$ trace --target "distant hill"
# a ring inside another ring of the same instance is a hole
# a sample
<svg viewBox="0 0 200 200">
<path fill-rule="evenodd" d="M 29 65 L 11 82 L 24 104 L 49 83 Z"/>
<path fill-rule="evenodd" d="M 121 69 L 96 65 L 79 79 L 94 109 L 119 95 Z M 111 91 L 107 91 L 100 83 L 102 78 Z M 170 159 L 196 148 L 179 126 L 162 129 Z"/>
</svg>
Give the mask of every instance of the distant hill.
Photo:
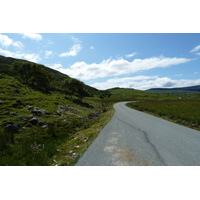
<svg viewBox="0 0 200 200">
<path fill-rule="evenodd" d="M 128 88 L 122 88 L 116 87 L 114 88 L 109 89 L 106 91 L 109 91 L 111 95 L 110 99 L 113 101 L 130 101 L 140 99 L 146 99 L 150 98 L 149 99 L 157 97 L 157 94 L 151 93 L 153 92 L 144 91 Z"/>
<path fill-rule="evenodd" d="M 152 92 L 159 93 L 164 93 L 179 94 L 191 94 L 200 93 L 200 85 L 196 85 L 198 86 L 183 87 L 175 88 L 153 88 L 146 91 Z"/>
<path fill-rule="evenodd" d="M 10 74 L 9 73 L 10 71 L 12 66 L 16 61 L 20 61 L 24 63 L 35 63 L 26 60 L 13 58 L 11 57 L 5 57 L 0 55 L 0 73 Z M 70 78 L 69 76 L 58 71 L 50 68 L 43 65 L 46 71 L 52 76 L 53 80 L 57 82 L 61 82 L 68 78 Z M 87 90 L 92 93 L 97 93 L 98 91 L 97 89 L 87 85 L 84 85 Z M 13 74 L 12 75 L 13 77 Z"/>
</svg>

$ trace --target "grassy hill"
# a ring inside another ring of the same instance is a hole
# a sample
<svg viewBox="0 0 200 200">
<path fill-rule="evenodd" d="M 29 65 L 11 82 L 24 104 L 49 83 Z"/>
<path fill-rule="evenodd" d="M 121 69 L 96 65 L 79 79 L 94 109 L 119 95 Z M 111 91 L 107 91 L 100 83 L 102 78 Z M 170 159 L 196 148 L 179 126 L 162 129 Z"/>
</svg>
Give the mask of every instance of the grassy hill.
<svg viewBox="0 0 200 200">
<path fill-rule="evenodd" d="M 104 103 L 98 96 L 98 90 L 87 85 L 57 71 L 38 64 L 22 60 L 0 56 L 0 165 L 12 165 L 16 166 L 21 165 L 73 165 L 80 156 L 86 149 L 91 142 L 95 139 L 100 130 L 108 121 L 112 115 L 112 104 Z M 26 72 L 26 67 L 30 68 L 35 73 Z M 74 88 L 71 91 L 67 84 L 72 83 L 76 85 L 69 85 Z M 43 80 L 47 80 L 48 84 L 44 84 Z"/>
<path fill-rule="evenodd" d="M 111 95 L 110 96 L 108 99 L 108 101 L 116 102 L 123 101 L 131 101 L 138 100 L 159 99 L 157 98 L 161 99 L 166 97 L 166 94 L 162 94 L 162 95 L 156 93 L 145 91 L 138 90 L 134 89 L 124 88 L 114 88 L 106 90 L 109 91 Z"/>
</svg>

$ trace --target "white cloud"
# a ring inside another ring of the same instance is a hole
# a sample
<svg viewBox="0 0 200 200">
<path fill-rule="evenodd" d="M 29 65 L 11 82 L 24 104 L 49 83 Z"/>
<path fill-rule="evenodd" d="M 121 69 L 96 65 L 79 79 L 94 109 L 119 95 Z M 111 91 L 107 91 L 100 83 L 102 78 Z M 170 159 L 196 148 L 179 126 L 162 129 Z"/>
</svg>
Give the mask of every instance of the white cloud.
<svg viewBox="0 0 200 200">
<path fill-rule="evenodd" d="M 92 46 L 91 47 L 90 45 L 90 49 L 93 50 L 96 48 Z"/>
<path fill-rule="evenodd" d="M 72 36 L 71 39 L 76 43 L 81 43 L 81 41 L 77 38 Z"/>
<path fill-rule="evenodd" d="M 109 59 L 107 60 L 103 60 L 101 63 L 97 64 L 96 63 L 88 64 L 84 62 L 77 62 L 72 65 L 69 69 L 62 69 L 62 72 L 67 74 L 72 77 L 84 80 L 88 80 L 93 79 L 106 77 L 111 76 L 118 76 L 120 75 L 133 73 L 144 70 L 149 70 L 155 68 L 162 68 L 180 64 L 185 63 L 191 61 L 191 59 L 183 58 L 168 58 L 164 57 L 160 56 L 162 57 L 155 57 L 143 59 L 136 59 L 131 62 L 128 61 L 123 59 L 113 60 Z"/>
<path fill-rule="evenodd" d="M 128 54 L 124 55 L 128 58 L 133 57 L 138 54 L 136 53 L 138 52 L 133 52 L 132 54 Z"/>
<path fill-rule="evenodd" d="M 72 46 L 69 52 L 65 52 L 59 55 L 61 57 L 67 57 L 72 56 L 76 56 L 78 53 L 82 48 L 80 44 L 76 44 Z"/>
<path fill-rule="evenodd" d="M 24 46 L 23 45 L 22 43 L 18 41 L 14 41 L 6 35 L 0 34 L 0 45 L 3 47 L 7 47 L 12 46 L 17 48 L 21 48 L 20 49 Z"/>
<path fill-rule="evenodd" d="M 41 60 L 39 55 L 37 54 L 22 54 L 23 57 L 27 60 L 37 63 Z"/>
<path fill-rule="evenodd" d="M 42 40 L 42 35 L 37 33 L 22 33 L 22 36 L 24 39 L 27 38 L 38 41 L 41 40 Z"/>
<path fill-rule="evenodd" d="M 200 45 L 199 45 L 195 47 L 189 52 L 191 53 L 196 52 L 200 50 Z"/>
<path fill-rule="evenodd" d="M 91 86 L 102 90 L 117 87 L 126 88 L 130 88 L 142 90 L 146 90 L 152 88 L 162 88 L 182 87 L 198 85 L 200 84 L 200 79 L 192 80 L 184 79 L 178 80 L 174 80 L 167 77 L 163 77 L 161 78 L 157 76 L 135 76 L 137 77 L 132 77 L 118 78 L 110 79 L 104 82 L 97 82 L 91 85 Z"/>
<path fill-rule="evenodd" d="M 200 56 L 200 51 L 199 53 L 194 53 L 199 56 Z"/>
<path fill-rule="evenodd" d="M 45 51 L 45 58 L 49 58 L 51 56 L 53 52 L 51 51 Z"/>
<path fill-rule="evenodd" d="M 56 63 L 52 65 L 48 65 L 47 63 L 46 67 L 47 65 L 50 69 L 51 68 L 55 70 L 58 70 L 62 68 L 62 65 L 57 63 Z"/>
<path fill-rule="evenodd" d="M 32 62 L 36 62 L 37 63 L 41 60 L 39 55 L 37 54 L 27 54 L 19 52 L 13 52 L 6 50 L 4 50 L 0 48 L 0 53 L 4 55 L 4 56 L 17 58 L 20 59 L 24 59 Z"/>
</svg>

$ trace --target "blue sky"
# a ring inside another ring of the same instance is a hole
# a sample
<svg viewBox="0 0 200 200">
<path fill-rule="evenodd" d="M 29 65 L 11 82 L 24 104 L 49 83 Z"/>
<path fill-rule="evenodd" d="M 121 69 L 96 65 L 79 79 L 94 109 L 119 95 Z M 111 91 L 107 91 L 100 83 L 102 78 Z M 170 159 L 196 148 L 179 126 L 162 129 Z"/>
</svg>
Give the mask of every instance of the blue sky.
<svg viewBox="0 0 200 200">
<path fill-rule="evenodd" d="M 2 33 L 0 36 L 0 55 L 17 58 L 24 59 L 42 64 L 51 68 L 55 69 L 72 77 L 80 80 L 87 84 L 99 89 L 106 89 L 116 87 L 133 88 L 143 90 L 156 87 L 180 87 L 196 85 L 200 84 L 200 34 L 196 33 L 106 33 L 30 33 L 23 34 L 15 33 Z"/>
</svg>

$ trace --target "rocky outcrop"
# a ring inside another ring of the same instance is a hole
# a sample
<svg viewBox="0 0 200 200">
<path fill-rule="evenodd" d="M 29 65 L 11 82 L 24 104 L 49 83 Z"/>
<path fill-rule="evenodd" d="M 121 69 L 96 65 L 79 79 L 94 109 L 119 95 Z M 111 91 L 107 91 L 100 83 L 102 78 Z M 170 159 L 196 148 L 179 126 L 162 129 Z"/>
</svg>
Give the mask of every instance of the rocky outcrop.
<svg viewBox="0 0 200 200">
<path fill-rule="evenodd" d="M 38 115 L 36 116 L 46 115 L 46 113 L 47 111 L 43 109 L 37 108 L 39 107 L 34 107 L 32 111 L 30 112 L 32 113 Z"/>
<path fill-rule="evenodd" d="M 34 117 L 30 120 L 28 121 L 33 125 L 43 125 L 45 124 L 38 119 Z"/>
<path fill-rule="evenodd" d="M 11 122 L 6 122 L 5 125 L 6 130 L 9 132 L 11 131 L 14 132 L 16 131 L 17 132 L 21 127 L 19 124 Z"/>
</svg>

